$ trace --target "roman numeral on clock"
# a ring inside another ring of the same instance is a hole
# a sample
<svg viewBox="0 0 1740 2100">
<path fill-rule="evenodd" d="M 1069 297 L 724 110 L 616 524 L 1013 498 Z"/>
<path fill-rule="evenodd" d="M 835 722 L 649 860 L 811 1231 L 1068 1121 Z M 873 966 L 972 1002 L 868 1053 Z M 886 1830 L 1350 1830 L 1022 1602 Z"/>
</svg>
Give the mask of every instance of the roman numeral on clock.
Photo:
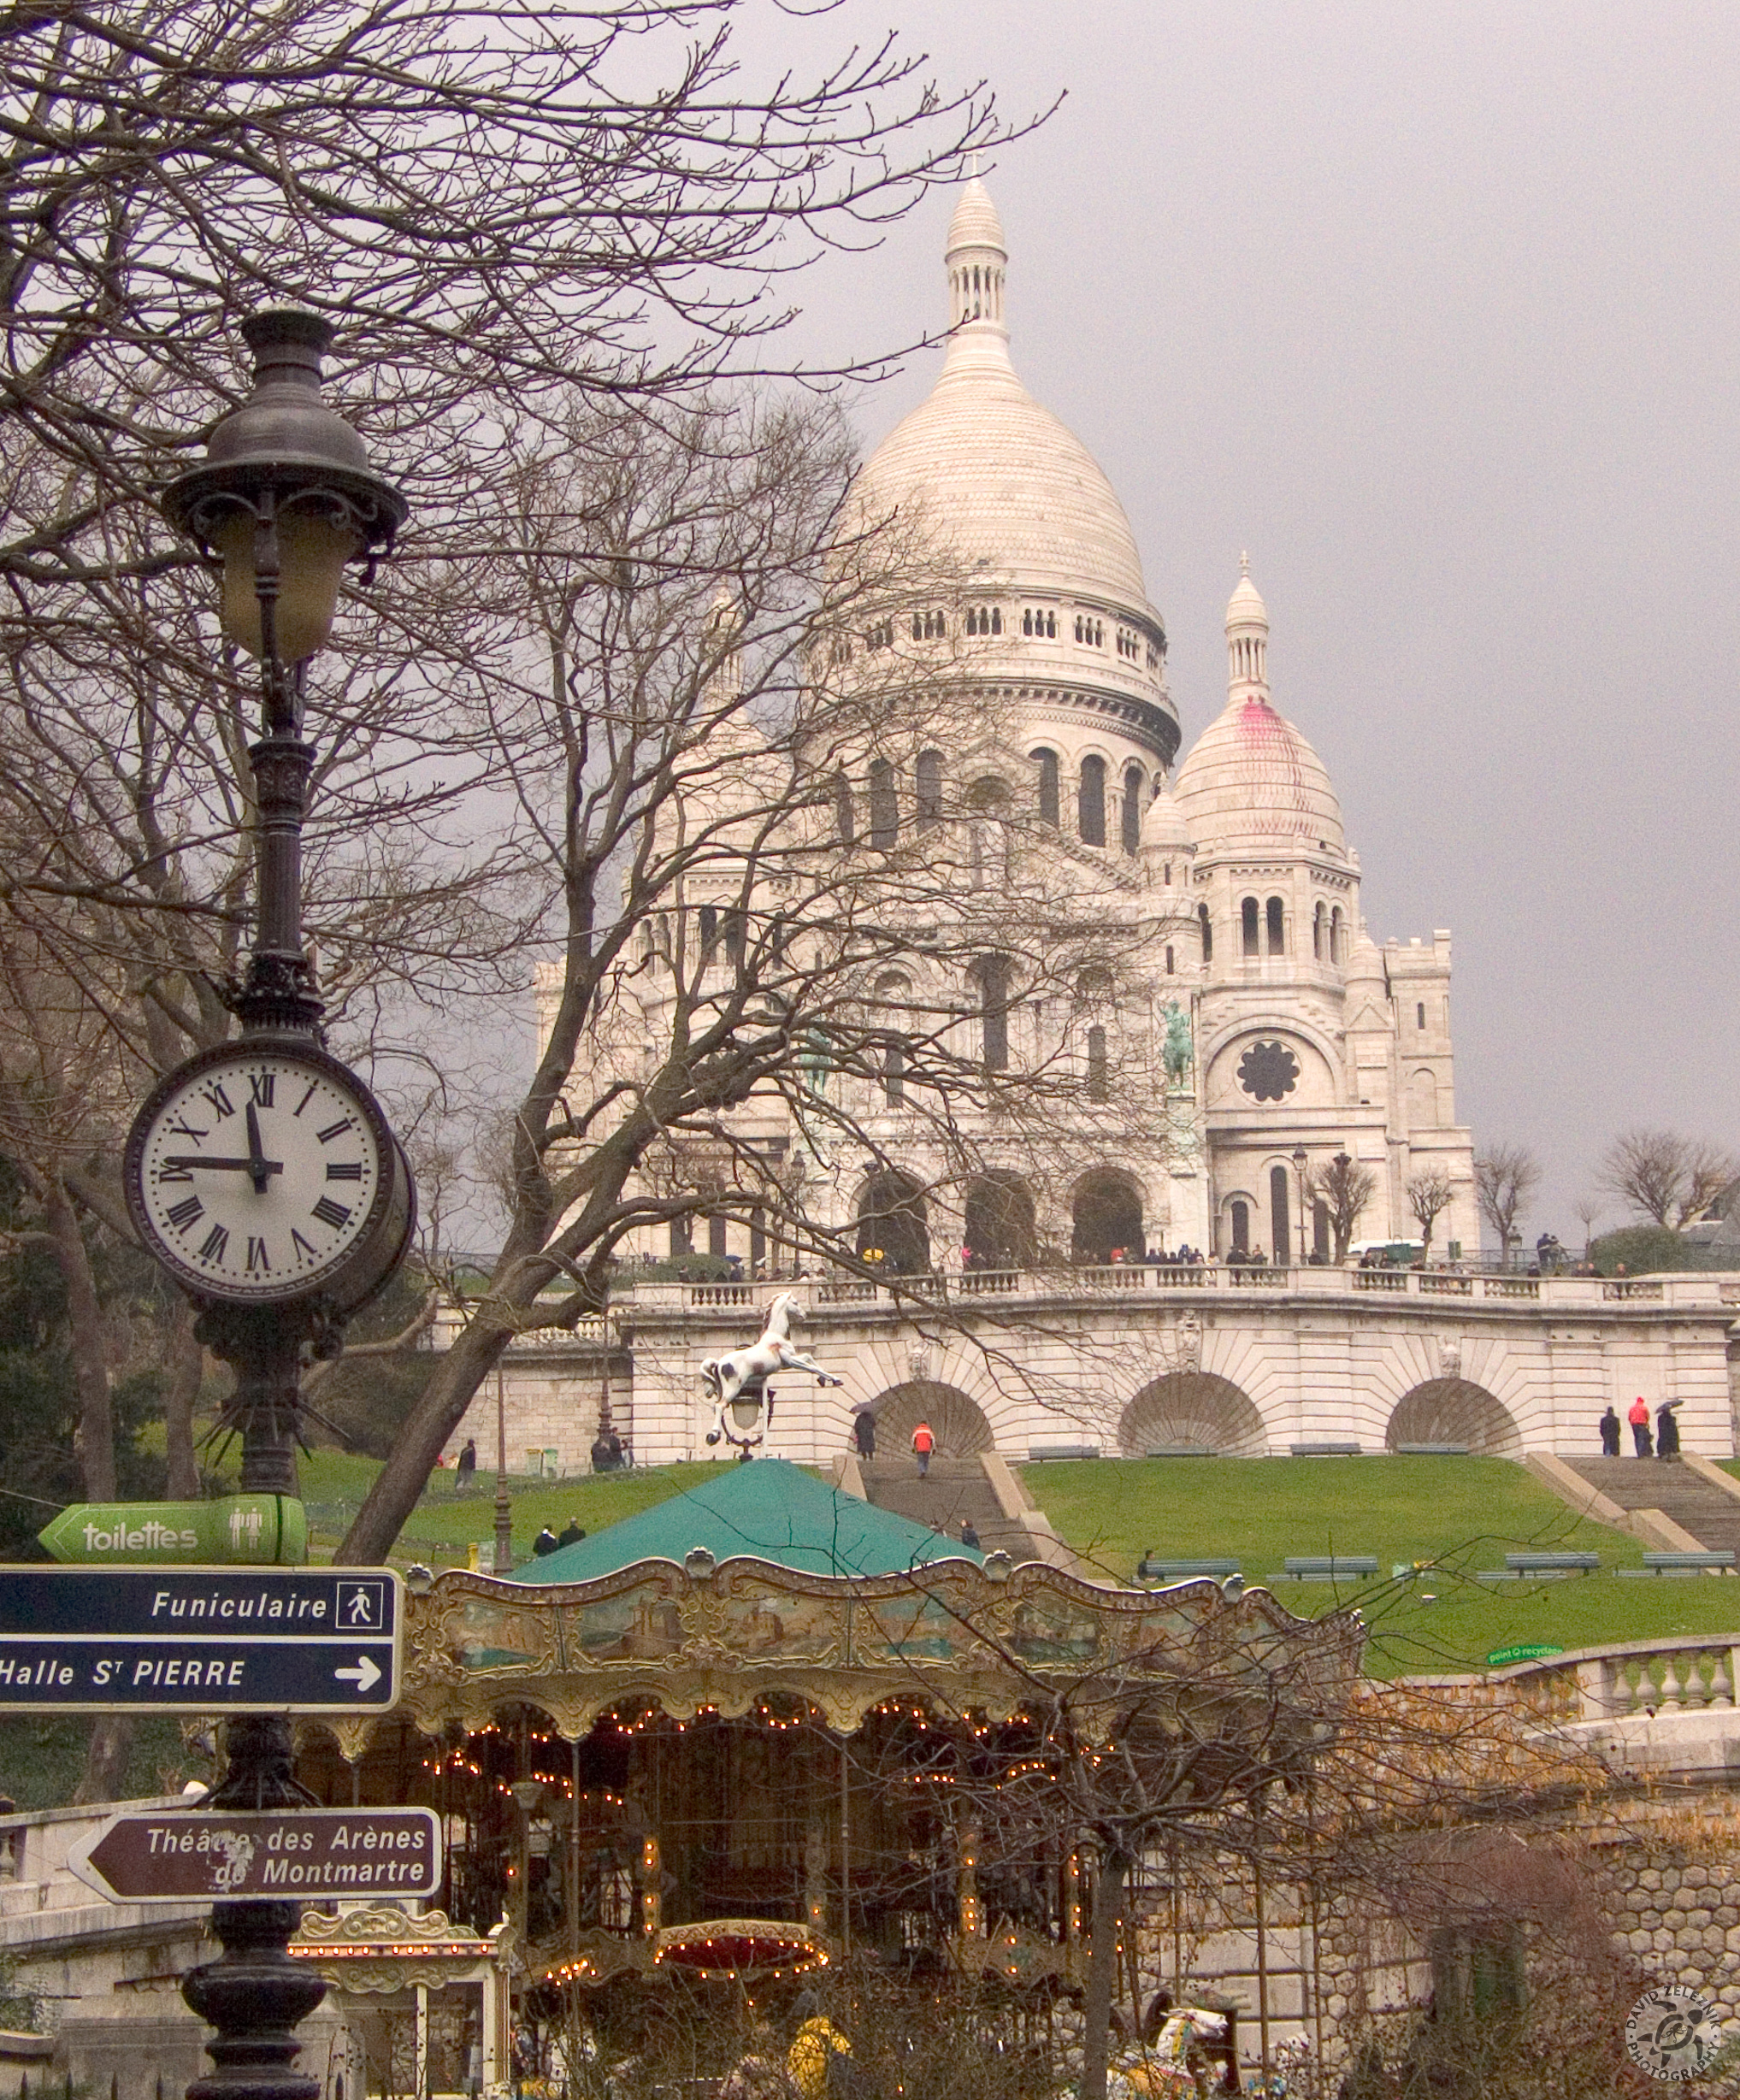
<svg viewBox="0 0 1740 2100">
<path fill-rule="evenodd" d="M 317 1249 L 296 1229 L 292 1229 L 292 1236 L 293 1246 L 299 1250 L 304 1256 L 310 1258 L 315 1258 Z"/>
<path fill-rule="evenodd" d="M 203 1203 L 198 1195 L 192 1195 L 169 1207 L 165 1213 L 167 1219 L 177 1230 L 186 1233 L 203 1213 Z"/>
<path fill-rule="evenodd" d="M 269 1108 L 273 1106 L 275 1091 L 275 1074 L 261 1073 L 250 1076 L 251 1102 L 254 1106 Z"/>
<path fill-rule="evenodd" d="M 250 1236 L 247 1242 L 246 1270 L 248 1273 L 269 1272 L 271 1265 L 264 1239 Z"/>
<path fill-rule="evenodd" d="M 223 1086 L 218 1082 L 214 1082 L 203 1091 L 201 1098 L 210 1106 L 220 1119 L 234 1115 L 234 1106 Z"/>
<path fill-rule="evenodd" d="M 330 1163 L 326 1166 L 326 1180 L 330 1181 L 343 1181 L 361 1182 L 363 1176 L 363 1166 L 362 1161 Z"/>
<path fill-rule="evenodd" d="M 324 1224 L 335 1229 L 340 1228 L 348 1222 L 352 1214 L 351 1209 L 340 1205 L 329 1197 L 323 1196 L 314 1205 L 311 1214 Z"/>
<path fill-rule="evenodd" d="M 317 1132 L 318 1141 L 322 1144 L 331 1141 L 346 1130 L 355 1127 L 355 1118 L 347 1116 L 321 1130 Z"/>
<path fill-rule="evenodd" d="M 201 1259 L 220 1264 L 223 1262 L 229 1236 L 228 1230 L 221 1224 L 215 1224 L 198 1250 Z"/>
</svg>

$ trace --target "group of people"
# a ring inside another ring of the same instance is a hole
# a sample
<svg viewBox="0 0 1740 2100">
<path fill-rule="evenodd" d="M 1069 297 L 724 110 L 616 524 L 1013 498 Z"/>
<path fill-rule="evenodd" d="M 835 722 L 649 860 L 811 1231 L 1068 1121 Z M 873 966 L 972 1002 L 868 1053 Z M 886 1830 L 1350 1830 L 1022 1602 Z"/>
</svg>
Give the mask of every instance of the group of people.
<svg viewBox="0 0 1740 2100">
<path fill-rule="evenodd" d="M 861 1405 L 852 1417 L 852 1432 L 856 1454 L 862 1460 L 873 1460 L 876 1454 L 876 1430 L 873 1408 Z M 911 1445 L 920 1478 L 928 1477 L 930 1459 L 935 1448 L 935 1439 L 927 1419 L 920 1419 L 912 1434 Z"/>
<path fill-rule="evenodd" d="M 543 1557 L 584 1540 L 587 1533 L 575 1517 L 571 1519 L 560 1534 L 554 1533 L 547 1525 L 542 1528 L 534 1542 L 533 1550 L 535 1555 Z"/>
<path fill-rule="evenodd" d="M 1654 1411 L 1654 1437 L 1652 1444 L 1650 1406 L 1643 1395 L 1637 1395 L 1626 1416 L 1633 1434 L 1636 1457 L 1677 1458 L 1682 1448 L 1675 1411 L 1684 1403 L 1678 1401 L 1663 1401 Z M 1620 1456 L 1621 1421 L 1614 1407 L 1610 1404 L 1599 1423 L 1603 1456 Z"/>
</svg>

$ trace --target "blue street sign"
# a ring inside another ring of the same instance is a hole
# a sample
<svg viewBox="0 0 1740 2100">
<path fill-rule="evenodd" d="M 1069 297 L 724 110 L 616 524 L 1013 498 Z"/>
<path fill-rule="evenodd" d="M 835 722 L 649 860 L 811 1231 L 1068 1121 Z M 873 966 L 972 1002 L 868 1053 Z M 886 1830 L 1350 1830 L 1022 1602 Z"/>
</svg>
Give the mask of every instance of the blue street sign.
<svg viewBox="0 0 1740 2100">
<path fill-rule="evenodd" d="M 393 1570 L 214 1566 L 56 1567 L 0 1566 L 0 1712 L 367 1712 L 387 1708 L 398 1697 L 404 1610 L 401 1578 Z"/>
</svg>

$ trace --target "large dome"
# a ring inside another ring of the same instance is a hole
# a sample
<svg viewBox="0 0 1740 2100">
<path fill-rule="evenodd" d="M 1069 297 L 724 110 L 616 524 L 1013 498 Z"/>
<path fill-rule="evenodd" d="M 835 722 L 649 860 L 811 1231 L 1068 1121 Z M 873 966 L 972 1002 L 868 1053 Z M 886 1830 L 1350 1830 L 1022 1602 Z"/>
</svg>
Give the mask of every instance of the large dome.
<svg viewBox="0 0 1740 2100">
<path fill-rule="evenodd" d="M 1297 848 L 1324 847 L 1339 853 L 1345 850 L 1341 811 L 1325 768 L 1299 729 L 1277 713 L 1261 693 L 1236 692 L 1221 714 L 1210 724 L 1177 770 L 1175 794 L 1199 852 L 1248 845 L 1257 848 L 1282 841 Z"/>
<path fill-rule="evenodd" d="M 947 251 L 955 328 L 935 389 L 875 450 L 861 470 L 855 490 L 861 516 L 875 521 L 896 513 L 912 520 L 976 570 L 1017 587 L 1047 588 L 1150 613 L 1139 557 L 1128 519 L 1108 480 L 1080 440 L 1023 387 L 1011 363 L 1002 310 L 1002 280 L 1006 256 L 1000 221 L 982 183 L 968 183 L 951 223 Z"/>
</svg>

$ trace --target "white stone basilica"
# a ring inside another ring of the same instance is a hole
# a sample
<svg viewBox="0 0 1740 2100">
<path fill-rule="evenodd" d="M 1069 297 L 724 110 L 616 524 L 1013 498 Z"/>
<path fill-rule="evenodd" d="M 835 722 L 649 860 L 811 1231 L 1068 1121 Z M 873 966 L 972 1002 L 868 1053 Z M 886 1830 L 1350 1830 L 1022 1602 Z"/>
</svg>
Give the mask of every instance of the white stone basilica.
<svg viewBox="0 0 1740 2100">
<path fill-rule="evenodd" d="M 914 1118 L 910 1131 L 865 1093 L 884 1166 L 835 1159 L 830 1184 L 805 1189 L 810 1214 L 837 1231 L 869 1215 L 861 1243 L 924 1223 L 894 1266 L 1025 1266 L 1044 1248 L 1088 1264 L 1190 1246 L 1213 1258 L 1258 1251 L 1281 1266 L 1329 1258 L 1331 1224 L 1310 1180 L 1342 1153 L 1371 1171 L 1372 1192 L 1350 1236 L 1355 1242 L 1418 1239 L 1407 1184 L 1436 1171 L 1452 1192 L 1433 1231 L 1433 1255 L 1479 1246 L 1469 1130 L 1456 1124 L 1449 1016 L 1450 938 L 1375 944 L 1361 915 L 1359 869 L 1324 764 L 1271 699 L 1268 613 L 1247 573 L 1227 606 L 1227 701 L 1172 774 L 1181 730 L 1166 680 L 1166 636 L 1118 497 L 1084 446 L 1023 387 L 1009 357 L 1004 232 L 983 183 L 974 179 L 958 198 L 947 239 L 952 333 L 935 389 L 871 453 L 854 484 L 858 519 L 895 523 L 947 552 L 959 601 L 888 630 L 915 667 L 929 658 L 953 689 L 976 688 L 1002 749 L 923 750 L 882 774 L 888 833 L 924 824 L 927 795 L 941 810 L 945 773 L 958 810 L 1022 810 L 1031 836 L 1054 826 L 1077 906 L 1124 929 L 1116 988 L 1106 1003 L 1124 1068 L 1167 1104 L 1164 1132 L 1145 1148 L 1121 1147 L 1084 1120 L 1076 1152 L 1036 1175 L 1018 1151 L 984 1156 L 996 1187 L 952 1186 Z M 1050 1035 L 1037 1000 L 1029 1044 L 1008 1017 L 1006 1059 L 1093 1059 L 1096 1030 Z M 740 1218 L 712 1218 L 709 1251 L 740 1255 L 753 1276 L 766 1252 Z M 777 1102 L 740 1112 L 763 1145 L 800 1141 Z M 693 883 L 687 900 L 723 921 L 739 892 L 728 870 L 710 908 Z M 874 835 L 878 788 L 872 764 L 867 787 Z"/>
</svg>

